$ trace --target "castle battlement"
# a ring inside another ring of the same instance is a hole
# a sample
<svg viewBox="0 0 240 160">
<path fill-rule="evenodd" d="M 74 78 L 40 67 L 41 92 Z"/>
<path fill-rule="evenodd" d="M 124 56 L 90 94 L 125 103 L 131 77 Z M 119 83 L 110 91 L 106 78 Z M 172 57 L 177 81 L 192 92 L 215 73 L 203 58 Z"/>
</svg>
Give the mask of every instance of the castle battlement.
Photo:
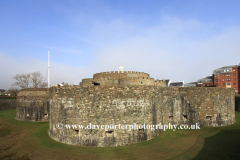
<svg viewBox="0 0 240 160">
<path fill-rule="evenodd" d="M 50 137 L 57 141 L 73 145 L 90 146 L 105 147 L 127 145 L 149 140 L 159 135 L 164 130 L 160 129 L 153 131 L 150 129 L 123 129 L 118 128 L 107 130 L 96 128 L 94 130 L 90 129 L 62 128 L 61 130 L 56 127 L 60 122 L 64 125 L 80 125 L 97 124 L 112 125 L 119 124 L 123 125 L 142 124 L 153 125 L 168 124 L 183 125 L 181 124 L 192 125 L 197 123 L 201 126 L 225 126 L 235 123 L 235 92 L 233 88 L 201 87 L 166 87 L 166 82 L 162 80 L 155 80 L 147 73 L 131 71 L 129 72 L 125 71 L 122 73 L 112 71 L 99 73 L 94 74 L 93 78 L 87 78 L 83 79 L 79 86 L 75 86 L 67 85 L 52 87 L 48 89 L 31 89 L 21 90 L 17 98 L 16 119 L 21 120 L 37 121 L 50 120 L 49 131 Z M 94 87 L 91 81 L 93 81 L 101 84 Z"/>
<path fill-rule="evenodd" d="M 151 76 L 147 73 L 135 71 L 110 71 L 106 72 L 102 72 L 94 74 L 92 79 L 83 79 L 80 85 L 84 86 L 88 86 L 93 85 L 89 83 L 92 81 L 96 81 L 95 82 L 100 83 L 100 85 L 145 85 L 154 86 L 154 79 L 149 77 Z M 148 81 L 148 83 L 142 83 L 145 82 Z"/>
<path fill-rule="evenodd" d="M 135 71 L 122 71 L 124 72 L 118 71 L 109 71 L 105 72 L 102 72 L 94 74 L 94 76 L 98 75 L 107 74 L 114 74 L 112 73 L 117 74 L 127 74 L 125 73 L 130 74 L 136 74 L 149 76 L 149 74 L 147 73 Z"/>
</svg>

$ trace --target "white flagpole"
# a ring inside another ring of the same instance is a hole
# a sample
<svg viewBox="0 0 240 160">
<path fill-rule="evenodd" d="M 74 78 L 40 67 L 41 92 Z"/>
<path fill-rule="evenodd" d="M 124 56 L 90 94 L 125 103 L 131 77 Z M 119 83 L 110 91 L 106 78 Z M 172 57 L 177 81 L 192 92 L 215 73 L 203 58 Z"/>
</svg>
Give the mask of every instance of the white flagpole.
<svg viewBox="0 0 240 160">
<path fill-rule="evenodd" d="M 48 50 L 48 88 L 50 88 L 50 50 Z"/>
</svg>

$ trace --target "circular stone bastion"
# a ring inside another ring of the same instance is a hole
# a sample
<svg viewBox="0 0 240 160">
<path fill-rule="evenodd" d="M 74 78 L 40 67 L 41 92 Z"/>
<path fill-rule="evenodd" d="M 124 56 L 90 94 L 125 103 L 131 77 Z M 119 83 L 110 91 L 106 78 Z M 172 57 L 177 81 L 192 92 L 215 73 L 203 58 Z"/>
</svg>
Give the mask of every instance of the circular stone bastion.
<svg viewBox="0 0 240 160">
<path fill-rule="evenodd" d="M 50 110 L 49 114 L 50 124 L 49 133 L 50 137 L 57 141 L 68 144 L 75 145 L 104 147 L 128 145 L 152 139 L 163 132 L 161 125 L 180 125 L 184 124 L 189 125 L 195 125 L 196 123 L 200 126 L 225 126 L 235 123 L 235 110 L 234 106 L 235 94 L 233 89 L 209 87 L 202 88 L 198 87 L 169 87 L 121 85 L 103 86 L 99 85 L 95 86 L 73 86 L 66 85 L 62 86 L 51 87 L 49 93 L 49 98 Z M 159 125 L 159 129 L 152 129 L 148 126 L 155 126 Z M 104 128 L 100 126 L 109 126 Z M 134 127 L 135 123 L 138 127 Z"/>
</svg>

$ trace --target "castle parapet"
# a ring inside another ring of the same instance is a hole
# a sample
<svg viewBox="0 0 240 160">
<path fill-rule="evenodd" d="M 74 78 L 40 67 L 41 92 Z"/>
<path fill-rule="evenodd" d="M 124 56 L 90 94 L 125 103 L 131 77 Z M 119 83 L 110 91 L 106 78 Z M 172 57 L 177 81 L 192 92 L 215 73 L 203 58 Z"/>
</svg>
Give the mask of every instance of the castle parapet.
<svg viewBox="0 0 240 160">
<path fill-rule="evenodd" d="M 93 75 L 93 79 L 108 78 L 114 80 L 123 78 L 138 77 L 143 77 L 150 78 L 150 75 L 146 73 L 133 71 L 128 71 L 128 72 L 126 71 L 122 72 L 112 71 L 108 71 L 110 72 L 105 72 L 97 73 Z"/>
<path fill-rule="evenodd" d="M 93 78 L 89 79 L 83 79 L 80 83 L 81 86 L 91 86 L 92 84 L 91 82 L 93 81 L 98 83 L 102 86 L 115 85 L 113 86 L 120 85 L 135 85 L 154 86 L 158 86 L 165 87 L 165 85 L 161 82 L 157 80 L 159 82 L 155 82 L 154 79 L 155 78 L 150 78 L 150 75 L 147 73 L 135 71 L 125 71 L 121 72 L 115 71 L 110 71 L 106 72 L 103 72 L 97 73 L 93 75 Z"/>
</svg>

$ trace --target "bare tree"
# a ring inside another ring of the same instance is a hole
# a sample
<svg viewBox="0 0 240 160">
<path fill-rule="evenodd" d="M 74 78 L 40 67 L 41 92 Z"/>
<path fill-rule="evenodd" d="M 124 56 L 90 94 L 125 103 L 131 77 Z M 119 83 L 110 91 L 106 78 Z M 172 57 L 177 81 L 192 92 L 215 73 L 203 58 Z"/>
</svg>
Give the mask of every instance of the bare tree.
<svg viewBox="0 0 240 160">
<path fill-rule="evenodd" d="M 28 74 L 17 74 L 17 75 L 13 77 L 16 81 L 12 86 L 18 86 L 22 88 L 28 88 L 30 83 L 30 76 L 32 75 Z"/>
<path fill-rule="evenodd" d="M 33 86 L 33 88 L 38 88 L 42 86 L 43 82 L 43 78 L 42 74 L 38 71 L 36 72 L 31 73 L 31 75 L 30 80 Z"/>
<path fill-rule="evenodd" d="M 13 77 L 16 81 L 12 86 L 18 86 L 22 88 L 29 88 L 29 85 L 31 82 L 32 86 L 30 87 L 37 88 L 45 88 L 47 85 L 46 81 L 45 83 L 42 75 L 38 70 L 37 72 L 35 72 L 27 74 L 17 74 L 17 75 Z"/>
<path fill-rule="evenodd" d="M 48 85 L 48 83 L 46 82 L 42 82 L 39 87 L 42 88 L 46 88 Z"/>
</svg>

